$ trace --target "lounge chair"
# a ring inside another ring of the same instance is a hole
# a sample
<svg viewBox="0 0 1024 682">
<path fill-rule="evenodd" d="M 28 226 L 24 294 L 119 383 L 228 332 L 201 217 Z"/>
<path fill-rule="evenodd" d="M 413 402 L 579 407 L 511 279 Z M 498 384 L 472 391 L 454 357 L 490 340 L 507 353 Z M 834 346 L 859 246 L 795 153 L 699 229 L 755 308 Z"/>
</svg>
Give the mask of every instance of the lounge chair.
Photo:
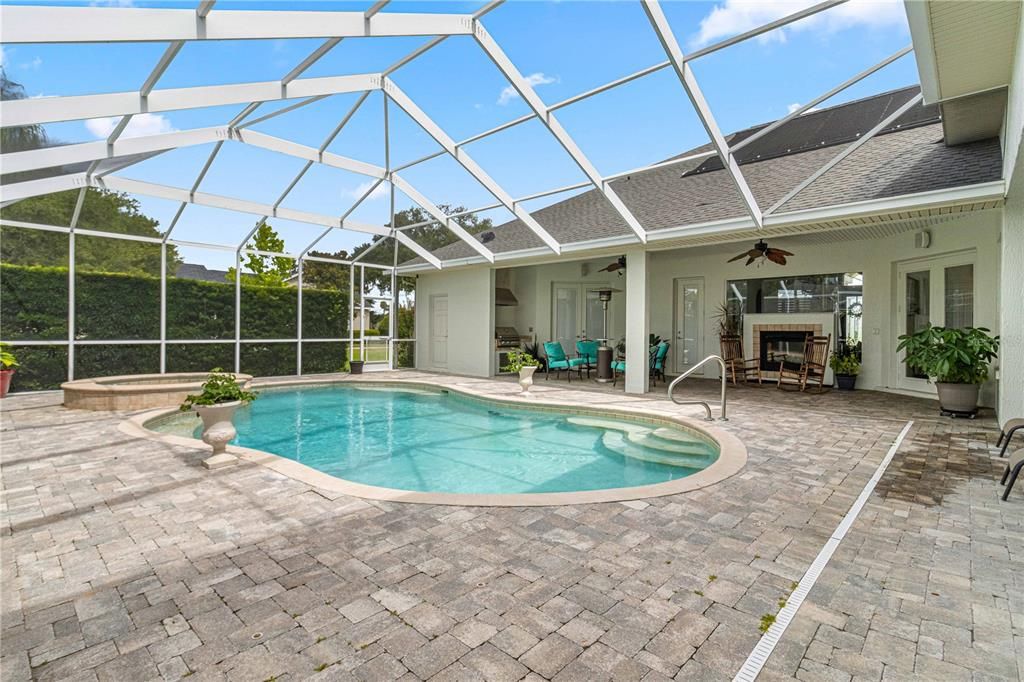
<svg viewBox="0 0 1024 682">
<path fill-rule="evenodd" d="M 568 380 L 571 384 L 571 371 L 576 370 L 581 380 L 582 378 L 582 369 L 586 361 L 581 358 L 568 358 L 565 353 L 561 343 L 556 341 L 544 343 L 545 354 L 547 358 L 545 376 L 545 380 L 553 369 L 556 373 L 556 379 L 559 371 L 566 371 Z"/>
<path fill-rule="evenodd" d="M 1000 458 L 1005 456 L 1010 442 L 1014 434 L 1019 430 L 1024 429 L 1024 418 L 1014 418 L 1007 421 L 1002 427 L 995 447 L 1002 446 L 999 454 Z"/>
<path fill-rule="evenodd" d="M 624 374 L 626 370 L 626 363 L 624 359 L 612 360 L 611 367 L 613 375 L 613 386 L 615 386 L 617 379 L 620 374 Z"/>
<path fill-rule="evenodd" d="M 1001 499 L 1006 501 L 1024 465 L 1024 447 L 1013 452 L 1010 456 L 1007 465 L 1000 482 L 1005 486 Z"/>
<path fill-rule="evenodd" d="M 597 352 L 600 344 L 596 341 L 576 341 L 577 356 L 585 361 L 585 366 L 588 380 L 590 369 L 597 369 Z"/>
<path fill-rule="evenodd" d="M 652 385 L 656 384 L 656 380 L 659 376 L 664 382 L 665 379 L 664 368 L 668 352 L 671 344 L 665 341 L 661 341 L 656 347 L 651 357 L 650 377 L 652 381 Z"/>
</svg>

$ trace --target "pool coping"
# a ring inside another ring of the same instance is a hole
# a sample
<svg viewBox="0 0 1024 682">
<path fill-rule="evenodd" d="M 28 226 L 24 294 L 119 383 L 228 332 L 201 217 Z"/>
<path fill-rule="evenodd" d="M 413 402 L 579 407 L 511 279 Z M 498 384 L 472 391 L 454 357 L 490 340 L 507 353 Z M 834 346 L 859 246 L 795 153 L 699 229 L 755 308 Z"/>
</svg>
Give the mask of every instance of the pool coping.
<svg viewBox="0 0 1024 682">
<path fill-rule="evenodd" d="M 626 406 L 612 407 L 547 401 L 538 397 L 521 398 L 517 394 L 497 396 L 462 386 L 455 386 L 418 377 L 414 380 L 361 378 L 315 378 L 261 383 L 254 380 L 254 388 L 269 389 L 356 383 L 399 388 L 419 388 L 434 391 L 446 391 L 500 405 L 539 408 L 544 411 L 623 418 L 693 431 L 713 440 L 719 447 L 719 456 L 710 466 L 687 477 L 651 485 L 583 491 L 532 493 L 461 493 L 408 491 L 368 485 L 333 476 L 296 461 L 269 452 L 238 446 L 229 446 L 226 451 L 243 461 L 264 466 L 290 478 L 327 492 L 380 501 L 461 506 L 511 507 L 569 505 L 631 501 L 690 492 L 710 486 L 737 474 L 747 463 L 747 449 L 740 439 L 726 431 L 683 416 L 654 415 L 648 410 Z M 196 439 L 151 431 L 146 425 L 156 419 L 174 414 L 176 409 L 159 408 L 135 415 L 119 424 L 119 430 L 128 435 L 196 449 L 203 447 Z"/>
</svg>

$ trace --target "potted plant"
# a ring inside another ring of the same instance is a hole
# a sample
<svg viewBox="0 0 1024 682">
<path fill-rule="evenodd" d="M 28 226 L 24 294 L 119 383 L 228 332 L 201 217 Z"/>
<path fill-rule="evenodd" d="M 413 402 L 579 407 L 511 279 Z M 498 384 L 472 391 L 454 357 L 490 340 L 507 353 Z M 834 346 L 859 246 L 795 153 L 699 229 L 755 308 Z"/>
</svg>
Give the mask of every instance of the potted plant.
<svg viewBox="0 0 1024 682">
<path fill-rule="evenodd" d="M 980 386 L 988 379 L 989 363 L 998 355 L 999 337 L 990 336 L 987 328 L 949 328 L 929 326 L 912 334 L 900 336 L 897 351 L 905 351 L 904 363 L 925 374 L 930 382 L 934 378 L 942 411 L 954 414 L 975 414 Z"/>
<path fill-rule="evenodd" d="M 501 368 L 504 371 L 519 373 L 519 384 L 521 387 L 521 394 L 526 397 L 530 395 L 529 390 L 533 383 L 533 374 L 540 365 L 539 361 L 529 354 L 519 350 L 513 350 L 508 355 L 508 364 Z"/>
<path fill-rule="evenodd" d="M 11 350 L 9 344 L 4 343 L 0 345 L 0 398 L 5 397 L 8 393 L 12 378 L 15 372 L 15 367 L 20 366 Z"/>
<path fill-rule="evenodd" d="M 857 376 L 861 368 L 861 364 L 854 349 L 847 347 L 832 352 L 829 360 L 829 364 L 835 376 L 837 386 L 839 390 L 854 390 Z"/>
<path fill-rule="evenodd" d="M 717 307 L 714 317 L 717 321 L 718 331 L 719 336 L 732 336 L 739 335 L 741 330 L 741 317 L 739 312 L 730 307 L 729 302 L 722 302 Z"/>
<path fill-rule="evenodd" d="M 203 421 L 202 440 L 213 447 L 214 456 L 225 454 L 227 444 L 237 435 L 233 422 L 235 411 L 243 404 L 257 399 L 257 393 L 245 390 L 239 385 L 235 375 L 215 368 L 208 376 L 202 387 L 202 392 L 197 395 L 188 395 L 179 408 L 183 411 L 195 411 Z"/>
<path fill-rule="evenodd" d="M 525 353 L 535 359 L 538 363 L 538 369 L 543 369 L 546 365 L 546 358 L 542 357 L 540 353 L 540 344 L 532 342 L 525 344 L 523 349 Z"/>
</svg>

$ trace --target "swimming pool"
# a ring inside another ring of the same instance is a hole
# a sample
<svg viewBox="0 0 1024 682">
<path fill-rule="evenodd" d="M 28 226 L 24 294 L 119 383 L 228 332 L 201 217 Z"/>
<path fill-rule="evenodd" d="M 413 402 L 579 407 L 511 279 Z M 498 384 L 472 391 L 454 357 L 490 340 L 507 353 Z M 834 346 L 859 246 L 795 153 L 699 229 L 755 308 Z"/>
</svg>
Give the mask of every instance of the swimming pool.
<svg viewBox="0 0 1024 682">
<path fill-rule="evenodd" d="M 338 478 L 369 486 L 401 491 L 493 495 L 529 493 L 558 493 L 629 488 L 655 485 L 689 477 L 711 466 L 719 457 L 719 443 L 698 430 L 652 422 L 532 408 L 469 397 L 445 391 L 350 383 L 265 390 L 256 402 L 238 411 L 236 445 L 278 455 Z M 197 437 L 201 429 L 193 416 L 186 414 L 154 423 L 150 428 L 159 432 Z"/>
</svg>

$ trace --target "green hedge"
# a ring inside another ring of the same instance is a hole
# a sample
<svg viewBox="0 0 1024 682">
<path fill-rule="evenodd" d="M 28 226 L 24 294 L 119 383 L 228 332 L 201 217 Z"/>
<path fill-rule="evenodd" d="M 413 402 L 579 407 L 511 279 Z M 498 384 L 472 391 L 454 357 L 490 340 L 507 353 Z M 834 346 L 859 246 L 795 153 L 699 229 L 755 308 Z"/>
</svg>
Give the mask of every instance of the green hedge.
<svg viewBox="0 0 1024 682">
<path fill-rule="evenodd" d="M 0 337 L 12 342 L 21 365 L 11 390 L 36 390 L 57 387 L 67 376 L 67 348 L 18 346 L 18 340 L 66 340 L 67 332 L 68 273 L 67 268 L 2 264 L 0 268 Z M 226 344 L 167 344 L 167 372 L 205 371 L 215 367 L 234 367 L 234 318 L 235 288 L 233 284 L 173 278 L 167 279 L 167 339 L 226 340 Z M 159 339 L 159 277 L 97 272 L 76 272 L 75 287 L 76 339 Z M 262 287 L 243 284 L 241 318 L 243 337 L 257 339 L 295 336 L 298 291 L 293 287 Z M 79 377 L 159 372 L 159 346 L 141 345 L 76 345 L 75 375 Z M 303 338 L 339 338 L 348 336 L 348 291 L 303 289 Z M 241 371 L 261 376 L 294 374 L 296 370 L 296 343 L 243 343 L 241 349 Z M 346 365 L 346 343 L 309 342 L 303 344 L 303 370 L 308 373 L 338 371 Z"/>
</svg>

